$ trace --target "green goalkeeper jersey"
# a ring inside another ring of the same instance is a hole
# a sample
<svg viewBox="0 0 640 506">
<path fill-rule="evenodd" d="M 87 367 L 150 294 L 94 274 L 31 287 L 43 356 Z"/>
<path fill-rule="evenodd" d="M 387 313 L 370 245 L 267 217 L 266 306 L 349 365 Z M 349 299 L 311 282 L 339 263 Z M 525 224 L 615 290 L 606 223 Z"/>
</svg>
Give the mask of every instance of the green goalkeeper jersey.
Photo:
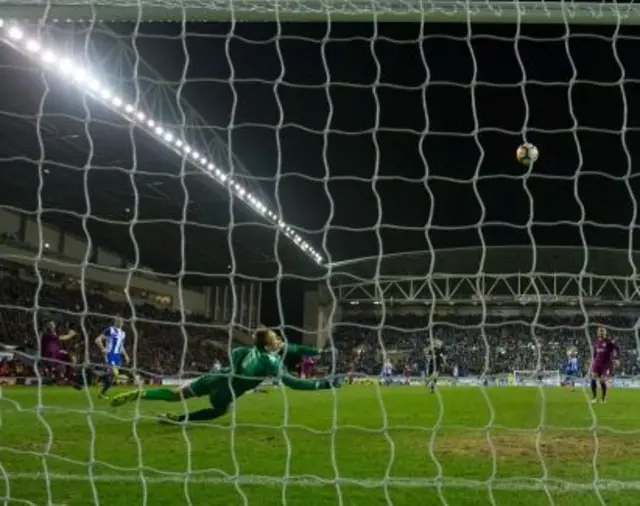
<svg viewBox="0 0 640 506">
<path fill-rule="evenodd" d="M 279 352 L 282 357 L 291 356 L 300 356 L 302 357 L 315 356 L 320 354 L 320 352 L 317 348 L 308 346 L 295 344 L 291 343 L 285 343 Z"/>
<path fill-rule="evenodd" d="M 232 387 L 236 395 L 255 388 L 265 379 L 269 377 L 279 377 L 284 385 L 297 390 L 315 390 L 321 387 L 321 381 L 299 379 L 289 374 L 283 365 L 280 357 L 272 353 L 256 348 L 246 348 L 237 348 L 232 351 L 232 364 L 234 373 L 232 377 Z"/>
<path fill-rule="evenodd" d="M 295 390 L 314 390 L 331 388 L 334 383 L 326 380 L 306 380 L 295 377 L 288 373 L 278 355 L 253 347 L 239 347 L 232 350 L 230 366 L 222 368 L 217 374 L 206 374 L 195 379 L 189 386 L 194 396 L 198 397 L 208 395 L 213 406 L 219 407 L 230 403 L 247 392 L 255 389 L 268 377 L 279 377 L 284 385 Z"/>
</svg>

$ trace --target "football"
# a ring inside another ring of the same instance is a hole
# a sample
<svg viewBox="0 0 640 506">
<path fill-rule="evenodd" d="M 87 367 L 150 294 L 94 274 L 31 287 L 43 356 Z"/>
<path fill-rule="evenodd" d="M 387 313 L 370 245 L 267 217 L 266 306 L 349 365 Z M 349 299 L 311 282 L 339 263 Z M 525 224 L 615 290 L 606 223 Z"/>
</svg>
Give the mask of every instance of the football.
<svg viewBox="0 0 640 506">
<path fill-rule="evenodd" d="M 534 145 L 530 143 L 524 143 L 518 147 L 516 154 L 517 160 L 521 163 L 525 165 L 529 165 L 537 161 L 539 154 L 538 148 Z"/>
</svg>

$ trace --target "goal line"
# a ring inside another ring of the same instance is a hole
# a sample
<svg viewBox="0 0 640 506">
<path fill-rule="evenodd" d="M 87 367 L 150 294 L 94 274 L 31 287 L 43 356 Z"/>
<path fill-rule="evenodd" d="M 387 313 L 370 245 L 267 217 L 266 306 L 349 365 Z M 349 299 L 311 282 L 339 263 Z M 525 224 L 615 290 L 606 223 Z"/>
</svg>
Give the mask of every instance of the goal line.
<svg viewBox="0 0 640 506">
<path fill-rule="evenodd" d="M 179 473 L 151 476 L 145 471 L 144 479 L 148 483 L 185 483 L 223 485 L 254 485 L 279 487 L 286 486 L 316 487 L 335 486 L 355 486 L 363 488 L 378 488 L 383 485 L 400 488 L 440 488 L 444 487 L 477 489 L 490 487 L 495 490 L 539 491 L 546 490 L 556 493 L 586 492 L 596 490 L 605 491 L 640 490 L 640 481 L 600 480 L 590 484 L 572 482 L 556 479 L 514 478 L 478 480 L 448 477 L 426 479 L 389 477 L 381 480 L 340 478 L 336 479 L 327 479 L 315 476 L 293 476 L 281 477 L 245 474 L 235 476 L 226 474 L 218 470 L 195 473 Z M 47 477 L 53 481 L 78 482 L 131 482 L 138 483 L 140 479 L 139 472 L 128 474 L 98 474 L 94 475 L 55 473 L 11 473 L 12 480 L 41 480 Z M 201 475 L 214 472 L 225 475 L 218 477 Z"/>
</svg>

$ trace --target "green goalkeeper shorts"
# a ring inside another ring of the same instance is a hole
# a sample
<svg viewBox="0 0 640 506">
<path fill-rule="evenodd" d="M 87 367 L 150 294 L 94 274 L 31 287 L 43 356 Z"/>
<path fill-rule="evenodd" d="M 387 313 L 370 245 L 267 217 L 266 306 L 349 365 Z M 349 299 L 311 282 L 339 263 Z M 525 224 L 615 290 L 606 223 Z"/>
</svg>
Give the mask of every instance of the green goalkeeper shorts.
<svg viewBox="0 0 640 506">
<path fill-rule="evenodd" d="M 198 377 L 189 384 L 189 388 L 195 397 L 200 397 L 210 395 L 221 388 L 223 384 L 228 382 L 227 378 L 214 374 L 205 374 Z"/>
<path fill-rule="evenodd" d="M 189 385 L 190 390 L 195 397 L 209 396 L 212 406 L 220 408 L 230 404 L 233 400 L 233 395 L 230 390 L 229 381 L 229 377 L 213 374 L 204 374 L 193 381 Z"/>
</svg>

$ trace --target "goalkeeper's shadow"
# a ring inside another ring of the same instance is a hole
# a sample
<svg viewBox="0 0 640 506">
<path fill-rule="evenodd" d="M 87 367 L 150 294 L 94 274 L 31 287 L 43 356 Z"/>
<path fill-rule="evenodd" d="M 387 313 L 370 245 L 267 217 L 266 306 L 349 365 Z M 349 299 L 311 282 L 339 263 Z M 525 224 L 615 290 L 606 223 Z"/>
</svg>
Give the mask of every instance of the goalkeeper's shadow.
<svg viewBox="0 0 640 506">
<path fill-rule="evenodd" d="M 175 421 L 165 418 L 165 415 L 161 414 L 157 414 L 151 417 L 145 417 L 145 421 L 150 423 L 150 426 L 155 426 L 155 427 L 159 433 L 175 433 L 176 430 L 189 430 L 190 432 L 196 429 L 212 429 L 229 430 L 229 426 L 220 424 L 212 423 L 204 421 Z"/>
</svg>

